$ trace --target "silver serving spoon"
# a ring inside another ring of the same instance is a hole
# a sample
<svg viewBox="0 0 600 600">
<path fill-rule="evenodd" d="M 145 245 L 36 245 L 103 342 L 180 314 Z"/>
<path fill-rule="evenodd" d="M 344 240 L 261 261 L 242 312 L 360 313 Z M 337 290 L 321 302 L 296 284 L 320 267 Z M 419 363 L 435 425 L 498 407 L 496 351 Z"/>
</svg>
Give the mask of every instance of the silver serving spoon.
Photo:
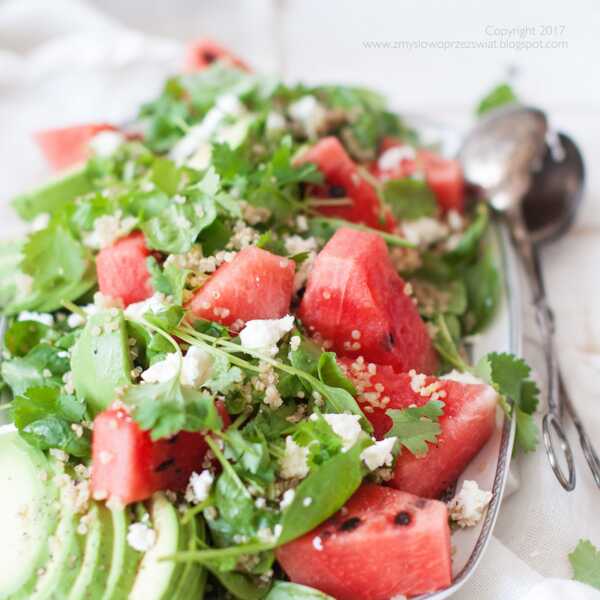
<svg viewBox="0 0 600 600">
<path fill-rule="evenodd" d="M 573 491 L 576 481 L 573 453 L 562 426 L 563 402 L 578 432 L 580 443 L 596 484 L 600 487 L 600 461 L 566 391 L 560 372 L 555 350 L 553 315 L 547 300 L 539 254 L 539 245 L 556 238 L 566 231 L 571 223 L 582 196 L 584 169 L 580 153 L 574 143 L 565 136 L 558 136 L 546 143 L 549 137 L 547 120 L 544 113 L 534 108 L 515 105 L 492 112 L 479 122 L 466 138 L 459 153 L 467 180 L 483 189 L 496 212 L 502 216 L 509 230 L 531 286 L 536 317 L 542 336 L 548 376 L 548 411 L 543 419 L 543 437 L 549 461 L 556 477 L 565 490 Z"/>
</svg>

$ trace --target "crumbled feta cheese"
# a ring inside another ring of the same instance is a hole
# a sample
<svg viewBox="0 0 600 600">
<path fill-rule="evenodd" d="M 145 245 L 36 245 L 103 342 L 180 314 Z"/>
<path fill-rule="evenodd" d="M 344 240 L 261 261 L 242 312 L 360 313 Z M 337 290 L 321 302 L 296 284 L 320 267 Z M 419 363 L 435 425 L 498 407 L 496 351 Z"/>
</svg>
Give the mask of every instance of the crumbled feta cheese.
<svg viewBox="0 0 600 600">
<path fill-rule="evenodd" d="M 427 217 L 423 217 L 415 220 L 403 222 L 401 226 L 405 238 L 410 242 L 419 246 L 426 247 L 446 237 L 449 232 L 448 227 L 444 224 L 433 218 Z"/>
<path fill-rule="evenodd" d="M 362 451 L 360 457 L 371 471 L 384 466 L 391 466 L 393 461 L 393 454 L 392 452 L 396 441 L 396 437 L 391 437 L 376 442 Z"/>
<path fill-rule="evenodd" d="M 326 110 L 312 95 L 308 95 L 301 98 L 288 106 L 288 111 L 293 120 L 299 123 L 302 127 L 307 137 L 313 139 L 318 136 L 319 130 L 322 126 L 326 118 Z"/>
<path fill-rule="evenodd" d="M 447 221 L 449 226 L 452 231 L 457 232 L 461 232 L 464 225 L 464 221 L 462 215 L 458 211 L 454 210 L 450 210 L 447 214 Z"/>
<path fill-rule="evenodd" d="M 255 320 L 248 321 L 246 325 L 239 335 L 242 347 L 244 348 L 264 351 L 270 355 L 275 356 L 278 350 L 277 344 L 281 338 L 293 328 L 294 324 L 294 318 L 291 314 L 279 319 Z"/>
<path fill-rule="evenodd" d="M 280 509 L 283 510 L 292 504 L 293 501 L 295 496 L 295 490 L 293 489 L 289 489 L 284 492 L 284 493 L 280 502 Z"/>
<path fill-rule="evenodd" d="M 22 311 L 18 316 L 17 321 L 34 321 L 50 327 L 54 324 L 54 318 L 52 314 L 46 313 L 42 313 L 26 311 Z"/>
<path fill-rule="evenodd" d="M 354 415 L 330 413 L 331 414 L 323 414 L 323 417 L 331 427 L 336 435 L 337 435 L 342 439 L 343 449 L 346 450 L 350 449 L 357 441 L 362 431 L 360 423 L 360 416 Z"/>
<path fill-rule="evenodd" d="M 483 380 L 468 372 L 461 372 L 455 369 L 440 377 L 440 379 L 454 381 L 465 384 L 486 384 Z"/>
<path fill-rule="evenodd" d="M 284 116 L 280 113 L 275 111 L 270 111 L 267 116 L 266 123 L 266 129 L 267 133 L 275 133 L 281 131 L 285 129 L 286 123 Z"/>
<path fill-rule="evenodd" d="M 305 497 L 302 503 L 304 507 L 307 507 L 311 505 L 313 501 L 312 497 Z"/>
<path fill-rule="evenodd" d="M 255 503 L 256 508 L 257 508 L 261 509 L 266 507 L 266 500 L 264 497 L 260 497 L 256 499 L 254 505 Z"/>
<path fill-rule="evenodd" d="M 134 523 L 129 526 L 127 536 L 127 542 L 132 548 L 140 552 L 145 552 L 152 548 L 156 541 L 156 532 L 145 523 L 137 522 L 139 523 Z"/>
<path fill-rule="evenodd" d="M 312 544 L 314 548 L 318 551 L 322 551 L 323 549 L 323 545 L 321 537 L 317 536 L 315 536 L 312 541 Z"/>
<path fill-rule="evenodd" d="M 407 145 L 400 146 L 395 146 L 382 153 L 378 160 L 378 168 L 383 171 L 393 170 L 400 166 L 403 160 L 414 160 L 416 156 L 415 150 L 411 147 Z"/>
<path fill-rule="evenodd" d="M 174 352 L 166 355 L 164 359 L 153 364 L 147 369 L 141 373 L 141 379 L 147 383 L 161 383 L 173 379 L 177 374 L 180 364 L 180 356 Z"/>
<path fill-rule="evenodd" d="M 129 233 L 137 223 L 137 219 L 131 216 L 123 217 L 121 211 L 118 211 L 111 215 L 104 215 L 95 219 L 92 231 L 84 235 L 83 240 L 84 245 L 94 249 L 102 249 L 111 245 L 116 241 Z"/>
<path fill-rule="evenodd" d="M 460 491 L 450 502 L 448 506 L 450 518 L 454 521 L 461 527 L 470 527 L 476 525 L 481 519 L 485 509 L 491 501 L 493 494 L 488 491 L 481 490 L 476 482 L 471 480 L 465 480 Z"/>
<path fill-rule="evenodd" d="M 31 223 L 30 230 L 34 232 L 40 231 L 47 228 L 50 220 L 50 213 L 40 213 L 35 217 Z"/>
<path fill-rule="evenodd" d="M 301 479 L 307 476 L 309 471 L 307 460 L 308 454 L 308 448 L 300 446 L 295 442 L 291 436 L 287 436 L 284 454 L 280 461 L 280 476 L 285 479 L 290 479 L 297 478 Z"/>
<path fill-rule="evenodd" d="M 78 313 L 73 313 L 68 316 L 67 320 L 67 324 L 70 328 L 74 328 L 79 327 L 84 325 L 86 321 L 85 317 L 84 317 Z"/>
<path fill-rule="evenodd" d="M 204 350 L 195 346 L 191 346 L 186 353 L 183 359 L 181 374 L 181 381 L 182 385 L 192 387 L 198 387 L 204 383 L 209 377 L 212 370 L 213 362 L 212 356 Z"/>
<path fill-rule="evenodd" d="M 107 130 L 100 132 L 93 137 L 88 143 L 89 148 L 97 155 L 101 157 L 108 157 L 115 153 L 118 148 L 125 142 L 125 136 L 119 132 Z"/>
<path fill-rule="evenodd" d="M 242 116 L 245 112 L 245 107 L 236 95 L 232 94 L 225 94 L 218 97 L 216 101 L 216 107 L 222 111 L 224 115 L 238 116 Z"/>
<path fill-rule="evenodd" d="M 167 308 L 164 295 L 160 293 L 156 293 L 146 300 L 128 305 L 125 311 L 125 315 L 135 320 L 141 320 L 146 312 L 151 312 L 156 314 Z"/>
<path fill-rule="evenodd" d="M 298 235 L 293 235 L 284 237 L 284 244 L 287 252 L 292 255 L 308 252 L 315 251 L 317 248 L 316 240 L 312 237 L 305 239 Z"/>
<path fill-rule="evenodd" d="M 209 470 L 205 469 L 199 474 L 195 472 L 191 474 L 185 495 L 185 498 L 188 502 L 196 504 L 203 502 L 208 498 L 214 479 L 214 475 Z"/>
</svg>

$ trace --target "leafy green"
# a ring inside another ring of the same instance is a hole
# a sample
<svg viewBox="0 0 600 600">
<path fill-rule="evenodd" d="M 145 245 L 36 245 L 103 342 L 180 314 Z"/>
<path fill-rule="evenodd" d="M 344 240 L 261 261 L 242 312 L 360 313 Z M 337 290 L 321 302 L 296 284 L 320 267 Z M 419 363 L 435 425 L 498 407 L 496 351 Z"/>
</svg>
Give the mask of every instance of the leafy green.
<svg viewBox="0 0 600 600">
<path fill-rule="evenodd" d="M 443 409 L 445 405 L 442 401 L 430 400 L 424 406 L 401 409 L 389 409 L 385 412 L 392 420 L 393 424 L 386 437 L 396 437 L 401 445 L 405 447 L 414 455 L 418 457 L 424 456 L 428 451 L 427 442 L 434 444 L 437 442 L 437 436 L 442 432 L 438 420 L 444 413 Z"/>
<path fill-rule="evenodd" d="M 450 251 L 445 254 L 444 259 L 451 264 L 463 262 L 471 260 L 475 257 L 479 248 L 479 244 L 489 224 L 489 209 L 485 203 L 481 203 L 477 205 L 474 219 L 463 233 L 457 245 Z"/>
<path fill-rule="evenodd" d="M 517 102 L 519 101 L 512 87 L 506 83 L 501 83 L 490 90 L 480 101 L 476 109 L 476 114 L 480 116 L 498 107 Z"/>
<path fill-rule="evenodd" d="M 516 412 L 517 426 L 516 437 L 517 445 L 526 452 L 534 451 L 539 441 L 539 431 L 532 414 L 537 410 L 539 399 L 539 390 L 535 382 L 530 378 L 531 370 L 524 360 L 511 354 L 503 353 L 490 353 L 481 360 L 475 369 L 475 373 L 492 385 L 502 397 L 510 399 Z"/>
<path fill-rule="evenodd" d="M 343 389 L 354 396 L 356 395 L 356 389 L 353 383 L 343 373 L 337 362 L 335 353 L 331 352 L 323 352 L 320 356 L 317 364 L 317 368 L 319 379 L 330 386 Z"/>
<path fill-rule="evenodd" d="M 85 405 L 73 396 L 61 394 L 59 389 L 55 387 L 37 387 L 29 389 L 23 394 L 16 397 L 12 404 L 12 416 L 21 436 L 34 446 L 44 450 L 52 448 L 56 448 L 78 457 L 87 457 L 90 453 L 90 439 L 89 430 L 81 430 L 81 435 L 77 435 L 71 424 L 81 422 L 86 414 Z"/>
<path fill-rule="evenodd" d="M 489 323 L 494 315 L 499 302 L 501 283 L 499 274 L 495 266 L 491 251 L 487 249 L 478 261 L 465 269 L 463 280 L 466 287 L 468 310 L 463 318 L 466 334 L 474 334 L 484 329 Z"/>
<path fill-rule="evenodd" d="M 402 179 L 393 179 L 386 182 L 383 187 L 383 196 L 385 201 L 392 211 L 395 218 L 401 221 L 406 221 L 415 220 L 424 217 L 432 217 L 436 215 L 438 211 L 438 205 L 434 194 L 425 181 L 408 178 Z"/>
<path fill-rule="evenodd" d="M 334 600 L 333 598 L 313 588 L 289 582 L 281 581 L 276 581 L 268 595 L 266 596 L 266 600 Z"/>
<path fill-rule="evenodd" d="M 600 590 L 600 551 L 588 539 L 580 539 L 575 549 L 568 555 L 569 561 L 573 570 L 573 578 L 576 580 L 594 587 Z"/>
<path fill-rule="evenodd" d="M 123 401 L 132 407 L 134 418 L 144 430 L 151 430 L 151 436 L 153 440 L 169 437 L 181 431 L 218 430 L 223 426 L 215 406 L 214 399 L 210 394 L 182 386 L 179 381 L 179 372 L 172 379 L 158 383 L 131 386 L 127 388 L 123 397 Z"/>
<path fill-rule="evenodd" d="M 44 324 L 37 321 L 32 321 L 27 320 L 23 321 L 15 321 L 7 330 L 4 337 L 4 341 L 6 348 L 12 355 L 20 357 L 24 356 L 29 352 L 37 345 L 51 332 L 51 328 Z"/>
<path fill-rule="evenodd" d="M 185 269 L 181 269 L 174 264 L 170 264 L 161 268 L 154 257 L 150 256 L 147 260 L 147 265 L 151 278 L 152 286 L 154 290 L 173 297 L 175 303 L 181 305 L 183 302 L 183 291 L 190 271 Z"/>
</svg>

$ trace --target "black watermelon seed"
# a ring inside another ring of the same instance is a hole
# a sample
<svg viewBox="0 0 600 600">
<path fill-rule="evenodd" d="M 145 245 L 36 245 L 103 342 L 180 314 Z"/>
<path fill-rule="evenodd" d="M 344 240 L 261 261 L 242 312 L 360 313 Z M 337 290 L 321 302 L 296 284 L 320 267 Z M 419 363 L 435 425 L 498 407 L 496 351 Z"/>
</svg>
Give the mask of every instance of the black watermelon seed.
<svg viewBox="0 0 600 600">
<path fill-rule="evenodd" d="M 172 466 L 175 462 L 175 459 L 171 458 L 172 459 L 168 459 L 161 463 L 155 468 L 155 472 L 160 472 L 167 469 Z"/>
<path fill-rule="evenodd" d="M 212 63 L 213 62 L 217 59 L 217 55 L 210 51 L 206 50 L 205 50 L 202 55 L 204 60 L 208 63 Z"/>
<path fill-rule="evenodd" d="M 339 527 L 339 531 L 347 532 L 352 531 L 359 527 L 363 523 L 359 517 L 351 517 L 343 522 Z"/>
<path fill-rule="evenodd" d="M 410 524 L 411 520 L 411 516 L 408 512 L 404 511 L 401 511 L 395 516 L 394 520 L 395 524 L 403 526 L 406 526 Z"/>
<path fill-rule="evenodd" d="M 334 198 L 338 198 L 345 197 L 346 195 L 346 190 L 343 186 L 337 185 L 330 185 L 328 189 L 329 196 Z"/>
<path fill-rule="evenodd" d="M 171 445 L 172 444 L 176 443 L 179 434 L 177 434 L 173 436 L 172 437 L 167 439 L 166 442 L 166 443 Z"/>
</svg>

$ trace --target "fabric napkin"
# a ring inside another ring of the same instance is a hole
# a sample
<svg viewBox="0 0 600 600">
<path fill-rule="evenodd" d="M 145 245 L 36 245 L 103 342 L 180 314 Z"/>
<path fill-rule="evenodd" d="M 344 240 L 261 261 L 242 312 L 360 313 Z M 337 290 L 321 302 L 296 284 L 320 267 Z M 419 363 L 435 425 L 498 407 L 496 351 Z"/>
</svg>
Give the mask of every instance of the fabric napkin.
<svg viewBox="0 0 600 600">
<path fill-rule="evenodd" d="M 3 238 L 14 237 L 24 229 L 5 201 L 16 193 L 41 181 L 49 174 L 32 141 L 29 133 L 38 129 L 94 120 L 121 122 L 131 117 L 139 104 L 157 93 L 165 77 L 177 71 L 182 59 L 183 49 L 180 43 L 130 30 L 78 0 L 11 0 L 0 3 L 0 167 L 2 174 L 0 225 Z M 576 491 L 569 495 L 560 488 L 547 464 L 543 449 L 514 460 L 509 495 L 505 499 L 493 538 L 475 575 L 454 598 L 462 600 L 567 600 L 600 600 L 600 592 L 572 581 L 567 556 L 582 536 L 600 544 L 600 520 L 597 508 L 598 492 L 585 468 L 582 456 L 576 448 L 579 480 Z M 573 397 L 587 397 L 594 394 L 600 372 L 600 351 L 571 345 L 561 356 Z M 534 331 L 527 333 L 525 352 L 528 359 L 539 366 L 539 347 Z M 587 339 L 598 326 L 579 319 L 567 335 Z M 562 270 L 568 270 L 570 263 L 556 253 L 547 268 L 552 279 Z M 600 419 L 590 405 L 583 413 L 596 438 L 600 438 Z M 591 260 L 589 248 L 576 247 L 572 259 Z M 534 324 L 532 316 L 526 313 L 524 323 Z M 593 257 L 597 266 L 599 257 L 597 252 Z M 559 308 L 569 312 L 564 302 Z"/>
</svg>

